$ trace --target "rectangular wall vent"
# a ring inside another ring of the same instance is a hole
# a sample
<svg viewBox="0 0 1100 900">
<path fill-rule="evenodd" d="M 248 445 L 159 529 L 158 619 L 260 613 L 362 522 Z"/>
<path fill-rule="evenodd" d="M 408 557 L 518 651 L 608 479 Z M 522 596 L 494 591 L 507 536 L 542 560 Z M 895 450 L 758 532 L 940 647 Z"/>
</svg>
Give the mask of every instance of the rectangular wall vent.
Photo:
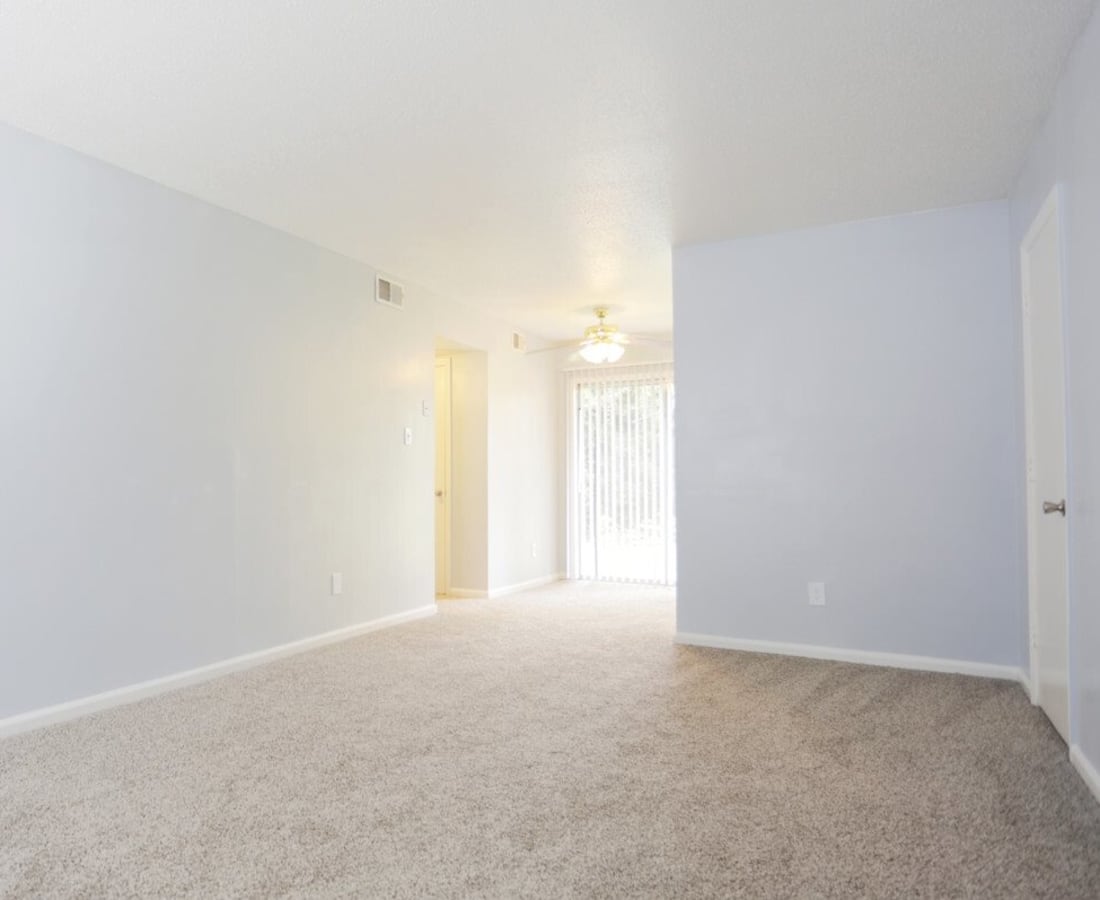
<svg viewBox="0 0 1100 900">
<path fill-rule="evenodd" d="M 380 303 L 398 309 L 404 308 L 405 299 L 403 286 L 381 276 L 376 277 L 376 300 Z"/>
<path fill-rule="evenodd" d="M 519 352 L 525 352 L 527 345 L 525 336 L 518 332 L 513 332 L 512 337 L 512 349 Z"/>
</svg>

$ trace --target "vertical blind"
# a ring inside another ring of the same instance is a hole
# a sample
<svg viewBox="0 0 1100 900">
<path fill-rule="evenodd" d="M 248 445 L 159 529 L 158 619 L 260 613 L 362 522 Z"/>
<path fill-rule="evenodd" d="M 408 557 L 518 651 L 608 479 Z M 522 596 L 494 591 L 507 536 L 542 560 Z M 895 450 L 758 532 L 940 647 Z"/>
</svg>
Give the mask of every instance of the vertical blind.
<svg viewBox="0 0 1100 900">
<path fill-rule="evenodd" d="M 573 371 L 566 374 L 569 400 L 568 569 L 572 578 L 673 585 L 676 577 L 673 435 L 674 391 L 671 365 L 647 365 Z"/>
</svg>

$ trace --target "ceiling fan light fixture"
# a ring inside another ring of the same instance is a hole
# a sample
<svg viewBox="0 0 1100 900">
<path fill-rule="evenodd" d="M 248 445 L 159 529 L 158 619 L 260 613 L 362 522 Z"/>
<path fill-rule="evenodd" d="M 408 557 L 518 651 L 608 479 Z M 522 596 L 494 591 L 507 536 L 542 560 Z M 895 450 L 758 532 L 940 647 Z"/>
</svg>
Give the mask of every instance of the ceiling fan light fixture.
<svg viewBox="0 0 1100 900">
<path fill-rule="evenodd" d="M 624 348 L 617 327 L 606 322 L 608 311 L 605 307 L 599 307 L 594 310 L 598 321 L 596 325 L 586 328 L 584 335 L 585 340 L 581 347 L 579 352 L 582 359 L 591 364 L 615 363 L 623 356 Z"/>
<path fill-rule="evenodd" d="M 582 346 L 579 351 L 582 359 L 591 364 L 597 364 L 614 363 L 622 357 L 624 352 L 624 347 L 620 344 L 607 338 L 595 340 Z"/>
</svg>

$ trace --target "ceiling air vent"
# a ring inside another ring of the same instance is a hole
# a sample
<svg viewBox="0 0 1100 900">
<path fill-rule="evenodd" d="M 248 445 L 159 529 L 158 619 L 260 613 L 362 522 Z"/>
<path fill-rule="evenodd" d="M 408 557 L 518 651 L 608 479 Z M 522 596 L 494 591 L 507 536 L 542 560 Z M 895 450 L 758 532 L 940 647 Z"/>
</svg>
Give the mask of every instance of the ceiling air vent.
<svg viewBox="0 0 1100 900">
<path fill-rule="evenodd" d="M 403 286 L 379 275 L 376 279 L 376 299 L 378 302 L 391 307 L 399 309 L 403 308 L 405 300 Z"/>
<path fill-rule="evenodd" d="M 525 352 L 527 345 L 525 336 L 518 332 L 513 332 L 512 337 L 512 349 L 518 352 Z"/>
</svg>

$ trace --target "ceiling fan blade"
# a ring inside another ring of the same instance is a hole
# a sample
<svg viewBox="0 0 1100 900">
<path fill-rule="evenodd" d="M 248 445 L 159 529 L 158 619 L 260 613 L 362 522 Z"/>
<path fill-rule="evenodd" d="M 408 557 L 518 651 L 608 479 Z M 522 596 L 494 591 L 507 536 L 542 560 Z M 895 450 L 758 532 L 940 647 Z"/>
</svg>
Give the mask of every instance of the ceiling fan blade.
<svg viewBox="0 0 1100 900">
<path fill-rule="evenodd" d="M 557 342 L 538 349 L 524 351 L 524 355 L 531 355 L 555 351 L 568 347 L 577 347 L 579 343 L 575 340 Z"/>
<path fill-rule="evenodd" d="M 636 334 L 632 334 L 627 337 L 627 343 L 641 343 L 665 346 L 670 346 L 674 343 L 671 338 L 664 338 L 655 336 Z"/>
</svg>

